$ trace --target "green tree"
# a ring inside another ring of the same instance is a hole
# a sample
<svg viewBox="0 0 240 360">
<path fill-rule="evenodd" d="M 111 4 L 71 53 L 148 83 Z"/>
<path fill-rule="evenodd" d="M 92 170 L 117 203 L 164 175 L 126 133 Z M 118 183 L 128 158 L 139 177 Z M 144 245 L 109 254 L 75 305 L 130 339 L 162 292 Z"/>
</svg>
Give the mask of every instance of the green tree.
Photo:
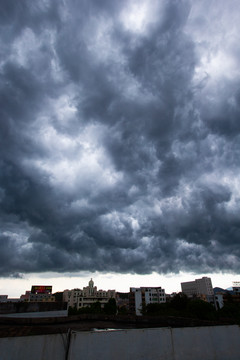
<svg viewBox="0 0 240 360">
<path fill-rule="evenodd" d="M 240 303 L 239 303 L 231 301 L 230 302 L 226 302 L 223 307 L 219 310 L 218 311 L 218 316 L 221 318 L 226 318 L 234 320 L 237 323 L 235 324 L 240 324 Z"/>
<path fill-rule="evenodd" d="M 98 314 L 102 312 L 102 309 L 101 304 L 98 300 L 96 303 L 95 301 L 92 305 L 91 303 L 90 309 L 91 311 L 89 312 L 94 313 Z"/>
<path fill-rule="evenodd" d="M 187 311 L 191 317 L 207 320 L 212 320 L 216 319 L 216 312 L 215 307 L 211 304 L 207 302 L 200 299 L 196 299 L 189 301 L 189 302 L 187 306 Z"/>
<path fill-rule="evenodd" d="M 125 306 L 118 307 L 118 314 L 120 314 L 124 315 L 128 313 L 127 307 L 124 305 Z"/>
<path fill-rule="evenodd" d="M 55 300 L 61 302 L 63 301 L 63 292 L 57 292 L 53 294 L 55 296 Z"/>
<path fill-rule="evenodd" d="M 181 311 L 185 310 L 190 300 L 189 299 L 184 293 L 178 293 L 171 299 L 170 303 L 171 307 L 179 311 L 180 309 Z"/>
<path fill-rule="evenodd" d="M 105 304 L 104 308 L 104 312 L 107 314 L 111 314 L 115 315 L 117 311 L 116 300 L 113 298 L 111 298 L 107 301 L 109 302 Z"/>
<path fill-rule="evenodd" d="M 69 316 L 73 315 L 77 315 L 78 313 L 78 309 L 77 311 L 76 307 L 73 307 L 69 306 L 68 310 L 68 314 Z"/>
</svg>

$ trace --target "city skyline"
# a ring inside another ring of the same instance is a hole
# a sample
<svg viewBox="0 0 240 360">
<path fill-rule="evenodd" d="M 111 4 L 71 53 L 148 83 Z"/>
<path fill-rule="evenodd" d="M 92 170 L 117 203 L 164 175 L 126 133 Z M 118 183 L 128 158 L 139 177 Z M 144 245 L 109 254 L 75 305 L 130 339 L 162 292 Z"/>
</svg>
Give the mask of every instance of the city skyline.
<svg viewBox="0 0 240 360">
<path fill-rule="evenodd" d="M 231 288 L 234 281 L 239 281 L 239 277 L 237 275 L 233 276 L 230 274 L 225 274 L 221 276 L 217 274 L 214 275 L 210 274 L 190 274 L 166 275 L 166 276 L 155 274 L 141 276 L 125 274 L 126 275 L 113 274 L 109 274 L 105 276 L 101 273 L 95 273 L 91 274 L 90 272 L 84 275 L 71 276 L 63 278 L 60 274 L 56 277 L 49 273 L 46 277 L 42 277 L 43 274 L 39 274 L 39 276 L 33 275 L 29 277 L 21 279 L 8 279 L 0 281 L 0 295 L 7 295 L 11 298 L 17 298 L 24 293 L 31 290 L 32 285 L 51 285 L 52 287 L 53 293 L 60 291 L 60 292 L 68 289 L 81 288 L 85 287 L 88 283 L 91 277 L 98 289 L 108 290 L 109 289 L 113 289 L 119 292 L 129 292 L 130 287 L 144 287 L 148 286 L 153 287 L 162 287 L 168 295 L 174 292 L 181 292 L 181 282 L 193 281 L 199 277 L 210 277 L 212 281 L 213 287 L 220 287 L 224 289 Z M 13 283 L 9 286 L 9 281 Z M 7 291 L 9 289 L 9 294 Z"/>
<path fill-rule="evenodd" d="M 223 1 L 165 0 L 111 0 L 80 2 L 73 0 L 40 0 L 36 4 L 29 0 L 3 0 L 1 4 L 0 120 L 0 289 L 9 289 L 8 293 L 15 293 L 22 284 L 29 284 L 31 280 L 46 279 L 46 283 L 55 281 L 56 287 L 89 277 L 98 278 L 103 288 L 114 278 L 121 288 L 146 285 L 166 287 L 164 282 L 172 289 L 186 279 L 209 276 L 215 285 L 239 280 L 240 266 L 240 170 L 239 165 L 240 143 L 240 122 L 239 21 L 240 3 L 236 0 Z"/>
</svg>

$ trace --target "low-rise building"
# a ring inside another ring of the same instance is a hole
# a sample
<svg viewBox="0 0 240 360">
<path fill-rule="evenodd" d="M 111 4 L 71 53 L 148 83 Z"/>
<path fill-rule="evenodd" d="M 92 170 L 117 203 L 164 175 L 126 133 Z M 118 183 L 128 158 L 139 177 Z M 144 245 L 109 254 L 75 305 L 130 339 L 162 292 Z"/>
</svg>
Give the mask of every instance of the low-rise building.
<svg viewBox="0 0 240 360">
<path fill-rule="evenodd" d="M 233 283 L 232 290 L 234 295 L 240 295 L 240 282 L 234 281 Z"/>
<path fill-rule="evenodd" d="M 30 302 L 55 302 L 55 298 L 54 295 L 50 294 L 30 294 L 29 301 Z"/>
<path fill-rule="evenodd" d="M 25 291 L 25 294 L 22 294 L 20 297 L 21 301 L 25 301 L 28 302 L 30 298 L 31 291 Z"/>
<path fill-rule="evenodd" d="M 94 284 L 93 280 L 91 279 L 88 286 L 81 289 L 76 288 L 71 290 L 64 290 L 63 295 L 63 301 L 68 303 L 68 306 L 75 307 L 73 308 L 79 309 L 84 307 L 91 306 L 93 303 L 100 302 L 102 308 L 107 303 L 109 299 L 114 298 L 116 297 L 116 293 L 115 290 L 97 290 L 97 288 Z"/>
<path fill-rule="evenodd" d="M 28 299 L 29 302 L 55 302 L 55 298 L 52 294 L 52 286 L 48 285 L 33 285 L 31 289 L 31 292 L 27 295 Z M 27 292 L 25 293 L 27 294 Z"/>
<path fill-rule="evenodd" d="M 129 292 L 125 293 L 127 292 L 117 292 L 116 295 L 116 304 L 119 310 L 124 309 L 127 311 L 129 310 Z"/>
<path fill-rule="evenodd" d="M 8 295 L 0 295 L 0 302 L 7 302 L 8 300 Z"/>
<path fill-rule="evenodd" d="M 149 304 L 156 304 L 165 303 L 166 299 L 165 290 L 160 287 L 145 287 L 135 288 L 131 287 L 130 289 L 129 300 L 129 310 L 139 316 L 142 315 L 142 312 L 145 306 Z"/>
</svg>

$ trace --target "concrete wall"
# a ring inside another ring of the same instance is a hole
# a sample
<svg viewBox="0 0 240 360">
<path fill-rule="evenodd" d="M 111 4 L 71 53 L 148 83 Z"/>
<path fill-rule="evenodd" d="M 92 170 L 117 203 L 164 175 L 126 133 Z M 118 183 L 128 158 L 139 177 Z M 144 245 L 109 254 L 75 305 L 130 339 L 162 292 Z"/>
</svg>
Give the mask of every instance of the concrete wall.
<svg viewBox="0 0 240 360">
<path fill-rule="evenodd" d="M 112 359 L 117 360 L 137 359 L 150 360 L 204 360 L 240 360 L 239 346 L 240 338 L 240 330 L 238 326 L 220 326 L 218 327 L 184 328 L 177 328 L 173 329 L 167 328 L 145 329 L 135 329 L 118 331 L 94 333 L 95 332 L 77 333 L 73 334 L 69 355 L 71 360 L 78 360 L 82 359 L 95 360 L 108 360 Z"/>
<path fill-rule="evenodd" d="M 113 331 L 91 332 L 72 332 L 68 356 L 68 360 L 130 360 L 157 360 L 239 360 L 240 328 L 234 325 L 232 326 L 223 326 L 192 328 L 176 328 L 134 329 Z M 39 360 L 66 359 L 66 354 L 68 346 L 67 334 L 57 335 L 34 336 L 28 337 L 4 338 L 0 339 L 0 355 L 1 360 L 23 360 L 30 359 Z"/>
<path fill-rule="evenodd" d="M 32 336 L 22 337 L 16 337 L 0 338 L 0 360 L 28 360 L 32 359 L 37 360 L 51 360 L 55 359 L 60 360 L 65 360 L 65 353 L 67 338 L 65 334 L 62 335 L 59 334 L 55 335 Z"/>
</svg>

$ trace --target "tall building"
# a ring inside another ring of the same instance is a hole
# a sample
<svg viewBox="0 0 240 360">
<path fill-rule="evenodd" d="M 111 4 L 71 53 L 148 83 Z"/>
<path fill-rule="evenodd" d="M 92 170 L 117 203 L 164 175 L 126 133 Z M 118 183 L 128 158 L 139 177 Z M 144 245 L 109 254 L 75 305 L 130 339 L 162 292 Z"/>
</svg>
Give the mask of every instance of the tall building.
<svg viewBox="0 0 240 360">
<path fill-rule="evenodd" d="M 189 297 L 195 297 L 193 296 L 199 297 L 206 301 L 211 302 L 213 301 L 213 298 L 214 294 L 212 285 L 211 278 L 205 277 L 200 278 L 202 279 L 196 279 L 193 281 L 185 282 L 181 283 L 182 292 L 188 296 Z"/>
<path fill-rule="evenodd" d="M 142 310 L 144 306 L 153 303 L 158 303 L 158 304 L 167 302 L 166 301 L 166 299 L 165 290 L 160 287 L 145 287 L 135 288 L 131 287 L 130 289 L 129 300 L 129 307 L 130 311 L 135 313 L 135 314 L 139 316 L 142 315 Z"/>
<path fill-rule="evenodd" d="M 90 306 L 94 303 L 96 302 L 100 302 L 102 307 L 107 303 L 110 298 L 115 298 L 116 294 L 115 295 L 115 290 L 97 290 L 97 288 L 94 284 L 93 280 L 91 279 L 88 286 L 81 289 L 64 290 L 63 295 L 63 301 L 68 303 L 68 306 L 74 307 L 77 309 L 79 309 L 83 307 Z"/>
</svg>

